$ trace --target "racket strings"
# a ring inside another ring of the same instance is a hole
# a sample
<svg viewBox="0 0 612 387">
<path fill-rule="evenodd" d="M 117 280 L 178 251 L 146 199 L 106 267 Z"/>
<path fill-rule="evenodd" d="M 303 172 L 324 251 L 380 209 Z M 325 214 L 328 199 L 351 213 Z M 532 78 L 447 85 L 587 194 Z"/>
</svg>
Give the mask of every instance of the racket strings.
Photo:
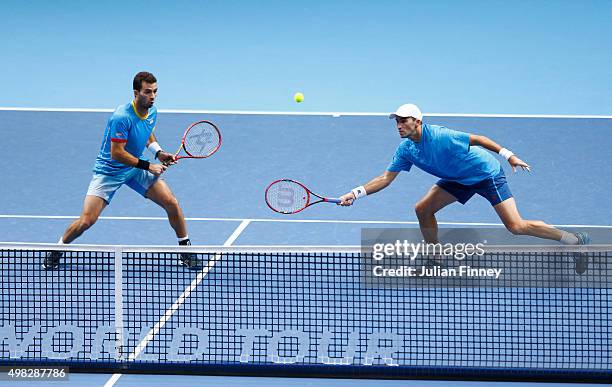
<svg viewBox="0 0 612 387">
<path fill-rule="evenodd" d="M 309 199 L 309 194 L 307 190 L 299 184 L 291 181 L 280 181 L 271 185 L 266 192 L 266 199 L 269 205 L 275 210 L 282 213 L 293 213 L 302 210 L 308 205 Z"/>
<path fill-rule="evenodd" d="M 184 142 L 185 151 L 192 156 L 199 157 L 205 157 L 211 155 L 219 147 L 220 137 L 218 130 L 208 123 L 201 123 L 191 127 L 185 137 Z"/>
</svg>

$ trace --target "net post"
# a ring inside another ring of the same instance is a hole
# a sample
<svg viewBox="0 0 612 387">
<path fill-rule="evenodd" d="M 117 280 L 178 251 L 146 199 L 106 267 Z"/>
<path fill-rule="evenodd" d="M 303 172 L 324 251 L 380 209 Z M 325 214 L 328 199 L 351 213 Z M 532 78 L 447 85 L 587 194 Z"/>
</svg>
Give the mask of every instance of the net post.
<svg viewBox="0 0 612 387">
<path fill-rule="evenodd" d="M 125 346 L 124 337 L 123 305 L 122 279 L 123 275 L 122 265 L 123 251 L 122 246 L 115 246 L 114 251 L 114 274 L 115 278 L 114 285 L 115 327 L 116 335 L 116 359 L 119 361 L 123 360 L 124 346 Z"/>
</svg>

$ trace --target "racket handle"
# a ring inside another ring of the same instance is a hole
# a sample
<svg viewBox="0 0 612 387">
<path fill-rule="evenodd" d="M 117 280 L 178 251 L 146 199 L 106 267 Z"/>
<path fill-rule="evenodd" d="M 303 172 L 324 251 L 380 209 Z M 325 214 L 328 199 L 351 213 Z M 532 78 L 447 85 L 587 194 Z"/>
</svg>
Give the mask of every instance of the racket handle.
<svg viewBox="0 0 612 387">
<path fill-rule="evenodd" d="M 341 203 L 341 200 L 337 198 L 325 198 L 325 202 L 334 203 L 339 204 L 337 203 Z"/>
</svg>

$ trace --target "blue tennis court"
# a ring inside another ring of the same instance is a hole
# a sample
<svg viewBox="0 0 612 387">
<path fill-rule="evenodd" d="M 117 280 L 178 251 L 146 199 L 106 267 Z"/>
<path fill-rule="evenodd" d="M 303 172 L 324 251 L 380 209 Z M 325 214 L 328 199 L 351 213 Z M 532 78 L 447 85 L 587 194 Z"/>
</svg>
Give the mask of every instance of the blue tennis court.
<svg viewBox="0 0 612 387">
<path fill-rule="evenodd" d="M 435 178 L 416 169 L 402 175 L 386 190 L 360 201 L 350 208 L 320 204 L 293 216 L 283 216 L 270 211 L 264 201 L 264 190 L 270 182 L 280 178 L 291 178 L 304 182 L 316 192 L 331 196 L 338 196 L 384 171 L 398 143 L 394 122 L 381 114 L 316 114 L 306 115 L 202 112 L 198 113 L 160 112 L 157 138 L 164 148 L 174 149 L 185 127 L 201 118 L 211 120 L 219 126 L 224 136 L 221 150 L 208 160 L 183 160 L 165 173 L 164 177 L 179 200 L 187 217 L 191 240 L 197 245 L 236 246 L 352 246 L 361 244 L 361 229 L 365 227 L 418 227 L 413 206 L 435 182 Z M 610 243 L 612 208 L 609 200 L 612 183 L 608 175 L 609 162 L 606 158 L 612 145 L 609 134 L 612 117 L 538 117 L 450 116 L 428 115 L 425 121 L 467 132 L 482 134 L 509 146 L 532 166 L 532 171 L 513 174 L 506 164 L 502 164 L 523 217 L 542 220 L 561 227 L 589 230 L 594 244 Z M 0 195 L 4 200 L 0 212 L 0 229 L 3 242 L 54 243 L 70 222 L 79 214 L 109 112 L 0 110 L 0 130 L 4 133 L 20 133 L 14 136 L 6 135 L 0 150 L 11 163 L 4 171 Z M 176 240 L 162 209 L 123 187 L 97 223 L 78 240 L 79 244 L 106 245 L 176 245 Z M 209 376 L 157 376 L 125 374 L 109 383 L 120 386 L 159 382 L 163 379 L 175 384 L 280 385 L 331 386 L 349 384 L 372 385 L 370 380 L 248 378 Z M 441 226 L 475 226 L 500 227 L 499 220 L 487 201 L 476 197 L 466 205 L 454 204 L 437 215 Z M 73 385 L 103 385 L 112 377 L 106 374 L 71 374 Z M 382 385 L 438 385 L 442 382 L 388 380 L 375 382 Z M 162 314 L 177 294 L 172 293 L 159 306 L 155 318 Z M 602 364 L 606 364 L 609 353 L 604 352 Z M 142 273 L 147 266 L 136 266 Z"/>
<path fill-rule="evenodd" d="M 359 235 L 353 231 L 370 222 L 415 222 L 414 205 L 437 179 L 418 170 L 401 174 L 392 186 L 351 208 L 340 208 L 318 205 L 292 217 L 277 216 L 266 207 L 263 196 L 266 185 L 279 178 L 287 177 L 302 181 L 316 192 L 332 196 L 342 194 L 385 170 L 398 143 L 394 123 L 382 115 L 367 116 L 223 114 L 182 114 L 160 113 L 158 139 L 164 147 L 175 149 L 187 124 L 205 117 L 218 124 L 224 135 L 222 149 L 213 157 L 205 161 L 183 160 L 164 175 L 183 207 L 195 244 L 222 244 L 244 219 L 253 220 L 237 240 L 236 244 L 354 245 L 359 243 Z M 608 228 L 612 209 L 606 205 L 612 183 L 607 174 L 611 119 L 467 117 L 433 117 L 426 121 L 463 131 L 483 134 L 509 146 L 533 166 L 531 173 L 513 173 L 504 165 L 511 188 L 524 218 L 542 219 L 550 224 Z M 14 136 L 7 135 L 1 146 L 7 159 L 20 161 L 3 173 L 2 195 L 4 199 L 1 222 L 5 241 L 56 242 L 71 217 L 78 216 L 91 174 L 92 165 L 101 143 L 103 130 L 110 113 L 1 111 L 3 133 L 19 133 Z M 103 214 L 103 220 L 79 239 L 79 243 L 110 244 L 174 244 L 175 238 L 167 224 L 165 213 L 153 203 L 141 200 L 129 189 L 122 190 Z M 439 214 L 439 221 L 466 224 L 499 224 L 499 220 L 486 201 L 474 198 L 466 206 L 452 205 Z"/>
</svg>

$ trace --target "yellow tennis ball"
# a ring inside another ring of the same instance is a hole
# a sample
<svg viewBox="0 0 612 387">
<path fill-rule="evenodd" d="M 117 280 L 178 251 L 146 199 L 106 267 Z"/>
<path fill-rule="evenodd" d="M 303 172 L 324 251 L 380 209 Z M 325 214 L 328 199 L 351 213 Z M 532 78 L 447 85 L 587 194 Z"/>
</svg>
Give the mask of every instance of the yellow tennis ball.
<svg viewBox="0 0 612 387">
<path fill-rule="evenodd" d="M 303 102 L 304 98 L 304 96 L 301 92 L 297 92 L 296 94 L 295 92 L 294 98 L 295 102 L 299 103 Z"/>
</svg>

